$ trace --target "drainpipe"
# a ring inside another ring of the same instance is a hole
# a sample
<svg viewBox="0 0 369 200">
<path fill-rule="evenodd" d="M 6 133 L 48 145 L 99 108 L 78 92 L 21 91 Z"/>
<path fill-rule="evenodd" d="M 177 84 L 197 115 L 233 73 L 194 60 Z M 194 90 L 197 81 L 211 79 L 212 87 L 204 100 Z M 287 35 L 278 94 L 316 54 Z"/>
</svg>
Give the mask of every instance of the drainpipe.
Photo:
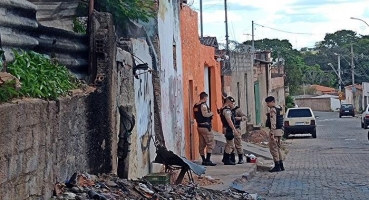
<svg viewBox="0 0 369 200">
<path fill-rule="evenodd" d="M 89 3 L 89 13 L 88 18 L 87 31 L 89 35 L 91 31 L 90 29 L 91 25 L 91 20 L 94 9 L 94 2 L 95 4 L 94 0 L 90 0 Z"/>
</svg>

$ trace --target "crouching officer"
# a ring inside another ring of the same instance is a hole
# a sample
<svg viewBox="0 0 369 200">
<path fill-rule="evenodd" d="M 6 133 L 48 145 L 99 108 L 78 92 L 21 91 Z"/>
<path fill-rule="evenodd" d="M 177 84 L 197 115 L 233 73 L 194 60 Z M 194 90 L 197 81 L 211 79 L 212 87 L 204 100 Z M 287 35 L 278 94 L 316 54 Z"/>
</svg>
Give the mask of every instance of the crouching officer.
<svg viewBox="0 0 369 200">
<path fill-rule="evenodd" d="M 200 92 L 200 102 L 194 105 L 193 109 L 195 118 L 197 123 L 197 127 L 199 138 L 199 154 L 201 155 L 202 161 L 202 165 L 209 166 L 213 166 L 217 165 L 215 164 L 210 160 L 212 152 L 213 149 L 215 144 L 214 140 L 214 136 L 212 132 L 212 128 L 211 123 L 213 115 L 213 114 L 206 103 L 208 98 L 208 94 L 204 92 Z M 206 158 L 204 152 L 206 146 L 207 151 Z"/>
<path fill-rule="evenodd" d="M 274 166 L 269 172 L 273 172 L 284 171 L 283 160 L 281 149 L 281 139 L 283 135 L 283 115 L 281 115 L 281 108 L 277 108 L 275 105 L 275 98 L 272 96 L 270 96 L 265 99 L 266 104 L 270 108 L 268 114 L 267 112 L 267 117 L 266 126 L 270 128 L 269 137 L 270 137 L 269 142 L 270 153 L 272 154 L 275 165 Z"/>
<path fill-rule="evenodd" d="M 235 134 L 234 142 L 235 144 L 235 148 L 238 154 L 238 164 L 242 164 L 244 163 L 243 156 L 242 140 L 241 129 L 241 123 L 242 121 L 246 121 L 247 119 L 246 115 L 245 115 L 240 107 L 233 104 L 232 111 L 234 113 L 235 117 L 235 124 L 234 124 L 237 131 Z"/>
<path fill-rule="evenodd" d="M 234 102 L 233 98 L 229 96 L 229 97 L 226 98 L 225 103 L 225 107 L 222 108 L 221 116 L 221 120 L 223 125 L 223 134 L 225 135 L 226 139 L 225 151 L 223 157 L 222 162 L 226 165 L 235 165 L 234 156 L 235 149 L 234 142 L 234 135 L 237 134 L 238 130 L 236 129 L 234 125 L 235 121 L 235 117 L 233 112 L 232 112 L 231 108 Z"/>
</svg>

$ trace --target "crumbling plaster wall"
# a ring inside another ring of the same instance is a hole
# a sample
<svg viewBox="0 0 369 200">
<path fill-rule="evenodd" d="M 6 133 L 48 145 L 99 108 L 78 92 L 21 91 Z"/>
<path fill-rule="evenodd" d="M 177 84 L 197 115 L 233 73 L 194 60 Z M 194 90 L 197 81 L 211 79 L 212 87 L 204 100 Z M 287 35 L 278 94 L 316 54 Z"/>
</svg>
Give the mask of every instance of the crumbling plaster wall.
<svg viewBox="0 0 369 200">
<path fill-rule="evenodd" d="M 179 14 L 179 5 L 178 1 L 159 0 L 159 9 L 157 23 L 159 41 L 158 45 L 160 49 L 160 66 L 158 70 L 160 71 L 161 97 L 161 115 L 163 132 L 167 148 L 180 156 L 185 154 L 184 130 L 183 95 L 183 90 L 182 59 L 182 46 L 180 33 Z"/>
<path fill-rule="evenodd" d="M 132 141 L 129 174 L 129 178 L 140 178 L 150 173 L 151 165 L 156 156 L 153 136 L 155 136 L 154 117 L 154 91 L 152 79 L 152 74 L 147 71 L 137 70 L 139 79 L 134 79 L 135 99 L 136 120 L 136 124 L 135 128 L 136 134 L 131 137 L 131 143 Z M 136 56 L 140 58 L 143 61 L 135 60 L 137 66 L 139 64 L 147 63 L 150 68 L 152 68 L 152 59 L 150 55 L 149 47 L 146 42 L 145 37 L 140 39 L 131 39 L 132 45 L 132 49 Z"/>
</svg>

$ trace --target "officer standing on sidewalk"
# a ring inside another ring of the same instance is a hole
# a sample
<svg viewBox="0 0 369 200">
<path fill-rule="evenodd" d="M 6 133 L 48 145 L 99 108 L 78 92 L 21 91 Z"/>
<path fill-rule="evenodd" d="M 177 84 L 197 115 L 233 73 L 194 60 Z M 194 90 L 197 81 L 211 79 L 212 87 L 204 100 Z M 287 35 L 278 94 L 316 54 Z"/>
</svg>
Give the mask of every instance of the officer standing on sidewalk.
<svg viewBox="0 0 369 200">
<path fill-rule="evenodd" d="M 228 96 L 225 101 L 225 107 L 222 108 L 221 113 L 221 119 L 223 126 L 223 134 L 224 134 L 226 138 L 226 142 L 225 149 L 222 161 L 225 165 L 235 165 L 234 154 L 235 150 L 234 141 L 234 135 L 237 134 L 238 130 L 236 129 L 234 125 L 235 121 L 235 117 L 233 111 L 232 113 L 231 107 L 233 107 L 234 100 L 232 97 Z"/>
<path fill-rule="evenodd" d="M 235 148 L 238 154 L 238 164 L 242 164 L 244 163 L 243 156 L 242 140 L 241 127 L 241 122 L 247 120 L 247 116 L 243 113 L 242 109 L 238 106 L 234 105 L 232 109 L 233 114 L 234 112 L 235 118 L 235 127 L 238 131 L 235 134 L 234 142 L 235 144 Z"/>
<path fill-rule="evenodd" d="M 277 108 L 275 105 L 275 98 L 272 96 L 270 96 L 265 99 L 266 104 L 269 108 L 269 113 L 267 113 L 267 117 L 266 126 L 270 128 L 269 137 L 269 143 L 270 153 L 272 154 L 275 165 L 274 166 L 270 171 L 271 172 L 275 172 L 284 171 L 283 161 L 283 158 L 281 150 L 281 139 L 283 135 L 283 129 L 282 131 L 283 123 L 283 115 L 281 115 L 281 108 Z"/>
<path fill-rule="evenodd" d="M 197 127 L 199 138 L 199 152 L 201 156 L 202 160 L 202 165 L 209 166 L 214 166 L 217 164 L 215 164 L 210 160 L 212 151 L 215 145 L 214 136 L 212 132 L 212 128 L 211 123 L 213 116 L 213 114 L 206 103 L 208 98 L 208 94 L 205 92 L 201 92 L 200 95 L 200 102 L 194 105 L 193 109 L 195 118 L 197 123 Z M 205 158 L 204 152 L 206 146 L 207 153 Z"/>
</svg>

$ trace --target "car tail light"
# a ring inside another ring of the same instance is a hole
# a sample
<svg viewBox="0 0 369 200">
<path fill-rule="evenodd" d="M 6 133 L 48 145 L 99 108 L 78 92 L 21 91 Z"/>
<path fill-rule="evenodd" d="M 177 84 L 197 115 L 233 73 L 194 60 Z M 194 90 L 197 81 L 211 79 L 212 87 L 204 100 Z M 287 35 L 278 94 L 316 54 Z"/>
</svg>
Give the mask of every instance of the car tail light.
<svg viewBox="0 0 369 200">
<path fill-rule="evenodd" d="M 289 121 L 285 121 L 284 124 L 285 128 L 287 126 L 289 126 Z"/>
<path fill-rule="evenodd" d="M 311 120 L 310 125 L 315 125 L 315 120 Z"/>
<path fill-rule="evenodd" d="M 369 118 L 369 115 L 366 115 L 365 118 Z"/>
</svg>

